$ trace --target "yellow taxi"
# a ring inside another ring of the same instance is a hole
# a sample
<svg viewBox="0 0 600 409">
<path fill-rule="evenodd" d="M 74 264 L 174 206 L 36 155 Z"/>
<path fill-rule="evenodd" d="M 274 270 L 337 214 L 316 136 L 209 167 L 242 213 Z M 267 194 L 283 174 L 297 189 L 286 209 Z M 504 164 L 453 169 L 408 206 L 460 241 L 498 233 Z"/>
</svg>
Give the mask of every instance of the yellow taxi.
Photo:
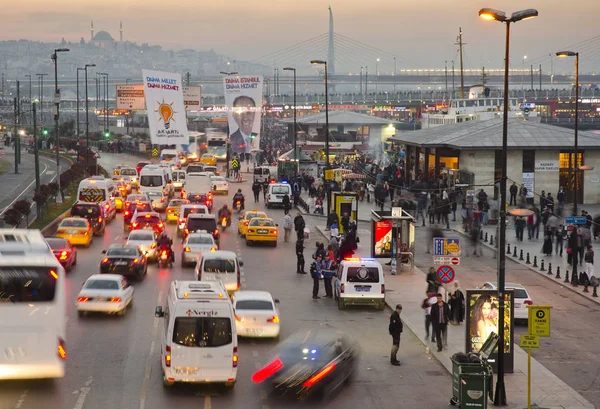
<svg viewBox="0 0 600 409">
<path fill-rule="evenodd" d="M 93 240 L 93 232 L 90 224 L 87 219 L 79 217 L 69 217 L 62 220 L 58 226 L 57 231 L 55 236 L 61 238 L 67 239 L 71 245 L 82 245 L 86 247 L 89 247 Z"/>
<path fill-rule="evenodd" d="M 246 231 L 246 245 L 248 246 L 256 242 L 266 242 L 272 244 L 275 248 L 277 245 L 278 230 L 276 222 L 269 218 L 261 218 L 259 217 L 251 219 Z"/>
<path fill-rule="evenodd" d="M 241 215 L 238 220 L 238 233 L 243 237 L 245 237 L 248 225 L 251 219 L 256 217 L 261 218 L 266 218 L 268 217 L 266 213 L 261 211 L 255 210 L 248 210 Z"/>
<path fill-rule="evenodd" d="M 209 153 L 205 154 L 201 157 L 200 162 L 206 164 L 206 165 L 215 166 L 217 165 L 217 158 L 212 154 L 207 154 Z"/>
<path fill-rule="evenodd" d="M 185 199 L 173 199 L 170 200 L 166 209 L 166 219 L 168 223 L 172 222 L 176 223 L 178 221 L 180 213 L 180 209 L 181 205 L 191 203 Z"/>
<path fill-rule="evenodd" d="M 115 207 L 117 211 L 123 211 L 124 207 L 124 203 L 126 199 L 125 195 L 119 190 L 117 190 L 113 192 L 112 199 L 115 204 Z"/>
</svg>

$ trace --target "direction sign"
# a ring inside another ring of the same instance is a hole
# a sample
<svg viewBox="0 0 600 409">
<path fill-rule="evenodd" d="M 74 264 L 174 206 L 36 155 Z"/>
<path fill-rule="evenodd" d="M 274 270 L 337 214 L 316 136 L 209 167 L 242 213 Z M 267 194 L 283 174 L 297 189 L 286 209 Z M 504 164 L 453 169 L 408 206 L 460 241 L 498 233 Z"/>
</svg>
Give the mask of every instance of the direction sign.
<svg viewBox="0 0 600 409">
<path fill-rule="evenodd" d="M 528 306 L 528 324 L 529 334 L 532 335 L 550 337 L 550 312 L 551 306 Z"/>
<path fill-rule="evenodd" d="M 520 347 L 525 348 L 539 349 L 539 336 L 535 335 L 528 335 L 522 334 L 520 337 Z"/>
<path fill-rule="evenodd" d="M 566 219 L 566 223 L 569 224 L 575 224 L 582 225 L 586 224 L 587 221 L 585 216 L 567 216 Z"/>
<path fill-rule="evenodd" d="M 453 281 L 455 277 L 455 273 L 454 269 L 450 266 L 442 265 L 444 266 L 440 266 L 437 270 L 437 277 L 441 284 L 448 284 Z"/>
<path fill-rule="evenodd" d="M 158 156 L 158 152 L 159 153 L 157 148 L 154 148 L 152 151 L 152 156 Z"/>
<path fill-rule="evenodd" d="M 434 237 L 433 242 L 434 256 L 460 256 L 461 251 L 460 242 L 460 238 L 452 238 Z"/>
<path fill-rule="evenodd" d="M 451 265 L 455 266 L 460 265 L 460 257 L 443 256 L 439 256 L 437 257 L 433 257 L 433 264 L 436 265 Z"/>
</svg>

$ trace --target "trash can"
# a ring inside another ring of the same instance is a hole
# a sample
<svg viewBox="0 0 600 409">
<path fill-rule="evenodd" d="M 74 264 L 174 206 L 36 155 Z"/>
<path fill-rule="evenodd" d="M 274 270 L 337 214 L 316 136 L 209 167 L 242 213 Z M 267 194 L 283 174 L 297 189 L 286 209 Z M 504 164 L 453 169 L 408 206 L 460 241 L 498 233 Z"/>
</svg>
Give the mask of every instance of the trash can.
<svg viewBox="0 0 600 409">
<path fill-rule="evenodd" d="M 490 366 L 480 366 L 481 372 L 474 373 L 466 372 L 460 374 L 460 396 L 459 400 L 461 408 L 475 408 L 486 409 L 488 400 L 489 390 L 489 380 L 492 373 L 492 370 Z"/>
</svg>

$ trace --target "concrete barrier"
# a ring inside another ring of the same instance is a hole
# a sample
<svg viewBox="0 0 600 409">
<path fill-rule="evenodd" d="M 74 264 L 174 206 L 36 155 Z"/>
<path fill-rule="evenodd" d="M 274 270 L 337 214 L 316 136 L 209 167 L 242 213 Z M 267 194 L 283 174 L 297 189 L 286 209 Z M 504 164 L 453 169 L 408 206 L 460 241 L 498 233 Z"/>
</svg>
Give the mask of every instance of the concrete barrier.
<svg viewBox="0 0 600 409">
<path fill-rule="evenodd" d="M 61 221 L 65 218 L 69 216 L 70 216 L 71 208 L 60 215 L 41 230 L 42 235 L 45 237 L 51 237 L 55 235 L 58 226 Z"/>
</svg>

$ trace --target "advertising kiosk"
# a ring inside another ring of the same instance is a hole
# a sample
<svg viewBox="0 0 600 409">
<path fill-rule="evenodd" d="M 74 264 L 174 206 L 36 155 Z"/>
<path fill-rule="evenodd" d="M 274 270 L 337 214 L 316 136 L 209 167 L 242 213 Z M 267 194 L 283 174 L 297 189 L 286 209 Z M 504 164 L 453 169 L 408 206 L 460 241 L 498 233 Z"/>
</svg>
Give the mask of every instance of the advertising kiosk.
<svg viewBox="0 0 600 409">
<path fill-rule="evenodd" d="M 401 208 L 396 207 L 389 211 L 381 211 L 371 210 L 371 257 L 376 258 L 391 258 L 392 274 L 396 274 L 398 265 L 407 264 L 411 265 L 411 271 L 414 267 L 415 235 L 415 219 L 408 213 Z"/>
</svg>

